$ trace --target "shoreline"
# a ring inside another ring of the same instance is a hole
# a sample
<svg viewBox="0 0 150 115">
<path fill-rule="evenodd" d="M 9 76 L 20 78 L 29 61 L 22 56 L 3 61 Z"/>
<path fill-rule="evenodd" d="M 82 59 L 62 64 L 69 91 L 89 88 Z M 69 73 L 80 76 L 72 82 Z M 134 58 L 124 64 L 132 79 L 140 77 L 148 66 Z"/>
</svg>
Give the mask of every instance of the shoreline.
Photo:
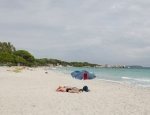
<svg viewBox="0 0 150 115">
<path fill-rule="evenodd" d="M 120 79 L 116 80 L 118 79 L 115 80 L 114 78 L 108 79 L 106 77 L 106 79 L 103 77 L 104 78 L 98 77 L 95 79 L 109 82 L 115 82 L 116 83 L 128 85 L 134 87 L 140 87 L 150 89 L 150 83 L 149 80 L 150 82 L 150 79 L 148 78 L 141 78 L 143 77 L 139 78 L 133 77 L 134 78 L 130 77 L 120 77 Z M 57 70 L 55 67 L 54 71 L 57 72 L 59 72 L 64 74 L 68 74 L 71 75 L 67 72 L 64 72 L 64 69 L 63 71 L 59 71 L 59 68 L 58 71 Z M 53 69 L 49 69 L 52 70 L 53 72 Z M 146 83 L 149 82 L 149 83 L 149 84 Z M 99 75 L 98 73 L 97 75 Z"/>
<path fill-rule="evenodd" d="M 83 81 L 84 80 L 78 80 L 74 79 L 70 76 L 62 73 L 56 72 L 52 70 L 48 70 L 48 73 L 45 73 L 46 69 L 45 67 L 31 68 L 26 67 L 17 72 L 12 71 L 17 67 L 0 67 L 0 115 L 31 115 L 35 114 L 38 115 L 73 115 L 77 114 L 88 115 L 97 115 L 101 114 L 106 115 L 128 115 L 132 114 L 141 115 L 146 115 L 150 114 L 150 89 L 148 88 L 134 87 L 122 84 L 105 81 L 96 79 Z M 89 86 L 90 92 L 84 92 L 77 94 L 57 92 L 55 91 L 58 86 L 63 86 L 63 85 L 76 87 L 81 88 L 85 85 Z"/>
<path fill-rule="evenodd" d="M 137 88 L 150 90 L 150 86 L 146 86 L 137 84 L 136 85 L 128 82 L 120 81 L 109 80 L 103 79 L 97 79 L 97 80 L 105 82 L 114 83 L 118 84 L 129 87 Z"/>
</svg>

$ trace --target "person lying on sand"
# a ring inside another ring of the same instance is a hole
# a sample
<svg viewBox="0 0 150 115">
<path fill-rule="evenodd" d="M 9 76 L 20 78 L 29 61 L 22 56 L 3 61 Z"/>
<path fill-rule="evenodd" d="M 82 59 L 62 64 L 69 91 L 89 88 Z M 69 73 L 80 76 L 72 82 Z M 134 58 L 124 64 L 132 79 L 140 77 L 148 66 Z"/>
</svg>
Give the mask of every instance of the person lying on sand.
<svg viewBox="0 0 150 115">
<path fill-rule="evenodd" d="M 85 86 L 81 89 L 74 87 L 64 86 L 60 86 L 55 90 L 58 92 L 64 92 L 75 93 L 79 93 L 84 91 L 87 92 L 89 91 L 87 86 Z"/>
</svg>

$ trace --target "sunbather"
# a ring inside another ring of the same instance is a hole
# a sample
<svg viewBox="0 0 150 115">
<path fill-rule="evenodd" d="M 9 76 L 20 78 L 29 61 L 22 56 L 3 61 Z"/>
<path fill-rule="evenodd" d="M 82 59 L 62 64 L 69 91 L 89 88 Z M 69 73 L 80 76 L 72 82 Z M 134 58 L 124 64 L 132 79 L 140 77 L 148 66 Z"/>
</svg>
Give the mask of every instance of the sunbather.
<svg viewBox="0 0 150 115">
<path fill-rule="evenodd" d="M 64 86 L 60 86 L 55 90 L 58 92 L 64 92 L 75 93 L 79 93 L 84 91 L 87 92 L 89 91 L 87 86 L 85 86 L 81 89 L 74 87 Z"/>
</svg>

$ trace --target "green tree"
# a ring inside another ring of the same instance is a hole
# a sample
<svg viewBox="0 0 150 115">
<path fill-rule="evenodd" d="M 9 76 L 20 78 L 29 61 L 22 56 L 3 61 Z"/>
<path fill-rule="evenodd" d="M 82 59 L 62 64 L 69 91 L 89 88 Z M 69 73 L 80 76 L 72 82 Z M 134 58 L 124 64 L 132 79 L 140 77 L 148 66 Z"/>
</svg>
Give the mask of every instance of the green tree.
<svg viewBox="0 0 150 115">
<path fill-rule="evenodd" d="M 26 65 L 26 63 L 27 63 L 25 59 L 19 56 L 14 55 L 14 61 L 15 65 L 19 65 L 18 64 L 22 65 Z"/>
<path fill-rule="evenodd" d="M 13 53 L 15 51 L 16 51 L 14 46 L 9 42 L 0 42 L 0 52 L 4 52 Z"/>
<path fill-rule="evenodd" d="M 25 50 L 18 50 L 14 52 L 14 55 L 21 57 L 19 60 L 22 58 L 25 59 L 23 60 L 20 60 L 24 62 L 24 60 L 27 62 L 24 64 L 30 66 L 34 65 L 35 60 L 34 56 L 27 51 Z"/>
<path fill-rule="evenodd" d="M 44 66 L 48 65 L 48 59 L 46 58 L 42 58 L 44 59 L 35 59 L 36 62 L 34 63 L 38 66 Z"/>
<path fill-rule="evenodd" d="M 9 64 L 14 62 L 13 54 L 11 54 L 7 52 L 0 52 L 0 63 L 3 64 L 8 64 L 9 62 Z"/>
</svg>

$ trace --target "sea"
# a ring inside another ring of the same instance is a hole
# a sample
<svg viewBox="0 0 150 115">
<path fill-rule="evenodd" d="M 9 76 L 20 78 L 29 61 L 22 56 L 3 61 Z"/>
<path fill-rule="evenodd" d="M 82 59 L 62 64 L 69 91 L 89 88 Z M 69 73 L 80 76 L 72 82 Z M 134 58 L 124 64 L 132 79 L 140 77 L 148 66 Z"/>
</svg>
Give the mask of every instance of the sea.
<svg viewBox="0 0 150 115">
<path fill-rule="evenodd" d="M 86 70 L 96 75 L 96 78 L 94 79 L 101 80 L 105 80 L 107 81 L 121 83 L 126 84 L 134 86 L 149 87 L 150 89 L 150 68 L 146 67 L 140 68 L 110 68 L 94 67 L 56 67 L 54 68 L 49 68 L 54 70 L 53 71 L 59 72 L 63 72 L 62 73 L 70 75 L 71 78 L 71 72 L 78 70 Z"/>
</svg>

